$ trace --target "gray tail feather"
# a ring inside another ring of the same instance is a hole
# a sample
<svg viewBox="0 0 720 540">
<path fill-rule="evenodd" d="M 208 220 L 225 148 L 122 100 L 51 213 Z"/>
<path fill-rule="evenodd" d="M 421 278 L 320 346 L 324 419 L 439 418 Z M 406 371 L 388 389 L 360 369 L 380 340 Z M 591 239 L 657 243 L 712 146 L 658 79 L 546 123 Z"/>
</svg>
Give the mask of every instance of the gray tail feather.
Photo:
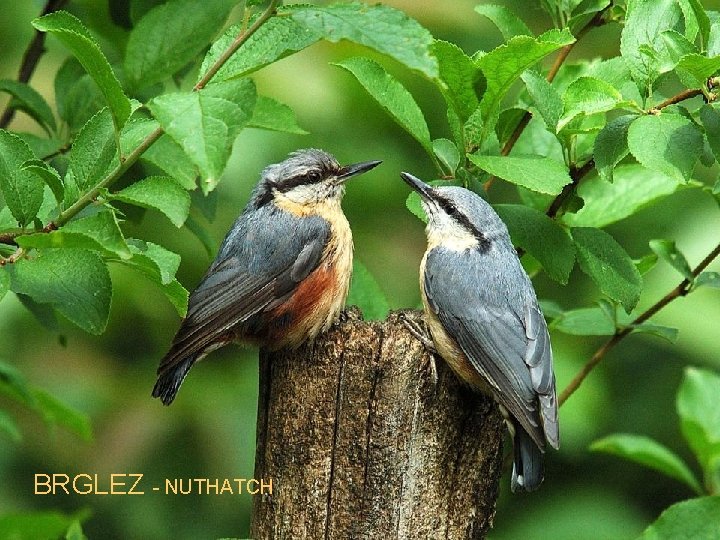
<svg viewBox="0 0 720 540">
<path fill-rule="evenodd" d="M 186 358 L 169 369 L 162 371 L 158 374 L 158 378 L 153 389 L 152 396 L 161 400 L 164 405 L 168 406 L 173 402 L 180 387 L 196 359 L 195 355 Z"/>
<path fill-rule="evenodd" d="M 514 454 L 513 467 L 511 482 L 511 488 L 514 493 L 519 489 L 527 491 L 534 491 L 539 487 L 543 479 L 543 452 L 532 439 L 528 433 L 519 425 L 515 423 L 515 432 L 513 438 L 513 450 Z"/>
</svg>

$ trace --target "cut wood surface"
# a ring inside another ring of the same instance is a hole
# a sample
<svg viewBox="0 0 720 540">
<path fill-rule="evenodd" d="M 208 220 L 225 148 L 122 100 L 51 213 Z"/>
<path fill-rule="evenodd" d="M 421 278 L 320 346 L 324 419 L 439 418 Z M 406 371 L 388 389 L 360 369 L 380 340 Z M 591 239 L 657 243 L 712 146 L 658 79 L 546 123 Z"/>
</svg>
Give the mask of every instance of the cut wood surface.
<svg viewBox="0 0 720 540">
<path fill-rule="evenodd" d="M 492 400 L 464 388 L 442 360 L 437 361 L 438 381 L 433 381 L 428 351 L 404 326 L 399 312 L 392 312 L 385 322 L 365 322 L 357 309 L 351 308 L 333 328 L 314 342 L 293 351 L 261 352 L 258 433 L 255 478 L 272 481 L 272 494 L 256 496 L 250 533 L 253 539 L 416 539 L 421 538 L 472 539 L 485 537 L 492 523 L 502 464 L 502 420 Z M 405 311 L 405 317 L 422 324 L 420 312 Z"/>
</svg>

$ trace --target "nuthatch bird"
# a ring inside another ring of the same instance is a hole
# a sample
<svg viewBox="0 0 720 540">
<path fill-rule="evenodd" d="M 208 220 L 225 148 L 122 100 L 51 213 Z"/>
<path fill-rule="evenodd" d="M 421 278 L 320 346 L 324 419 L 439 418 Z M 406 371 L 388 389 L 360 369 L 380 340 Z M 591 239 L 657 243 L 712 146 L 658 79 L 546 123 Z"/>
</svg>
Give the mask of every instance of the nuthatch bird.
<svg viewBox="0 0 720 540">
<path fill-rule="evenodd" d="M 160 362 L 157 381 L 152 394 L 169 406 L 191 367 L 210 352 L 231 342 L 239 342 L 266 347 L 272 350 L 286 347 L 293 348 L 327 330 L 339 315 L 347 296 L 352 270 L 353 246 L 350 227 L 340 205 L 346 181 L 377 166 L 381 161 L 371 161 L 341 167 L 334 157 L 321 150 L 310 149 L 294 152 L 284 161 L 264 169 L 247 205 L 226 236 L 215 259 L 197 288 L 190 295 L 187 316 L 182 322 L 169 351 Z"/>
<path fill-rule="evenodd" d="M 513 492 L 520 488 L 532 492 L 543 480 L 542 456 L 548 443 L 557 450 L 559 443 L 557 405 L 551 348 L 547 327 L 530 280 L 522 267 L 505 225 L 489 204 L 471 191 L 458 187 L 431 187 L 408 173 L 401 173 L 401 177 L 419 194 L 428 219 L 426 232 L 428 245 L 420 267 L 420 286 L 426 319 L 436 349 L 460 379 L 477 391 L 491 394 L 498 404 L 513 439 L 514 457 L 511 484 Z"/>
</svg>

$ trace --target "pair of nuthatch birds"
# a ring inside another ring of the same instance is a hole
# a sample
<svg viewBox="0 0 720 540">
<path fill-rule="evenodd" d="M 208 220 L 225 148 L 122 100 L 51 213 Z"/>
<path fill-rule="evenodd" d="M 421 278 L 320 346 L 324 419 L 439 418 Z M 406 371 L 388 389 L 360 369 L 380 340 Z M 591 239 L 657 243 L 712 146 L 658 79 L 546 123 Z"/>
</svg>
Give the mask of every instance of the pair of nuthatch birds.
<svg viewBox="0 0 720 540">
<path fill-rule="evenodd" d="M 217 256 L 197 288 L 190 295 L 187 315 L 158 369 L 158 378 L 152 394 L 169 406 L 193 364 L 213 350 L 232 342 L 255 344 L 272 349 L 296 347 L 328 329 L 338 317 L 347 297 L 352 269 L 353 244 L 350 228 L 340 206 L 346 180 L 375 168 L 381 161 L 370 161 L 342 167 L 328 152 L 302 149 L 284 161 L 265 168 L 249 202 L 224 239 Z M 543 478 L 542 457 L 547 443 L 558 448 L 558 425 L 555 383 L 548 330 L 529 278 L 521 266 L 506 227 L 488 203 L 474 193 L 459 187 L 432 187 L 407 173 L 400 175 L 419 194 L 428 217 L 427 233 L 428 247 L 420 266 L 421 293 L 427 322 L 436 349 L 457 375 L 473 389 L 491 394 L 497 402 L 513 438 L 514 458 L 511 487 L 532 490 L 538 487 Z"/>
</svg>

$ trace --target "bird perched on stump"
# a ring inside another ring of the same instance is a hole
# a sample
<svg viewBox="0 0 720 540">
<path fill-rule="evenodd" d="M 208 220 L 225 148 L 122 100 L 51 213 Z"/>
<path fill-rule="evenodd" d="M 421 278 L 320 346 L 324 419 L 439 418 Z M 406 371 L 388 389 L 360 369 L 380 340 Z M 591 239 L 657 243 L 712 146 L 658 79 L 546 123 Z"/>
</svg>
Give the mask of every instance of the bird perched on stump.
<svg viewBox="0 0 720 540">
<path fill-rule="evenodd" d="M 427 322 L 436 349 L 460 379 L 476 390 L 491 394 L 499 406 L 513 439 L 513 465 L 511 488 L 533 491 L 543 480 L 542 458 L 547 444 L 557 449 L 559 445 L 557 406 L 551 347 L 547 327 L 530 280 L 522 267 L 505 225 L 489 204 L 473 192 L 459 187 L 432 187 L 408 173 L 401 173 L 402 179 L 419 194 L 428 218 L 427 231 L 428 246 L 420 267 L 420 286 Z"/>
<path fill-rule="evenodd" d="M 294 152 L 284 161 L 264 169 L 247 205 L 226 236 L 215 259 L 200 283 L 190 296 L 187 315 L 173 340 L 171 348 L 160 362 L 157 381 L 152 394 L 168 406 L 174 399 L 191 366 L 210 352 L 231 342 L 238 342 L 276 349 L 287 347 L 293 348 L 327 330 L 339 315 L 347 296 L 352 270 L 353 245 L 350 227 L 340 205 L 347 180 L 377 166 L 381 161 L 371 161 L 341 167 L 333 156 L 321 150 L 309 149 Z"/>
</svg>

